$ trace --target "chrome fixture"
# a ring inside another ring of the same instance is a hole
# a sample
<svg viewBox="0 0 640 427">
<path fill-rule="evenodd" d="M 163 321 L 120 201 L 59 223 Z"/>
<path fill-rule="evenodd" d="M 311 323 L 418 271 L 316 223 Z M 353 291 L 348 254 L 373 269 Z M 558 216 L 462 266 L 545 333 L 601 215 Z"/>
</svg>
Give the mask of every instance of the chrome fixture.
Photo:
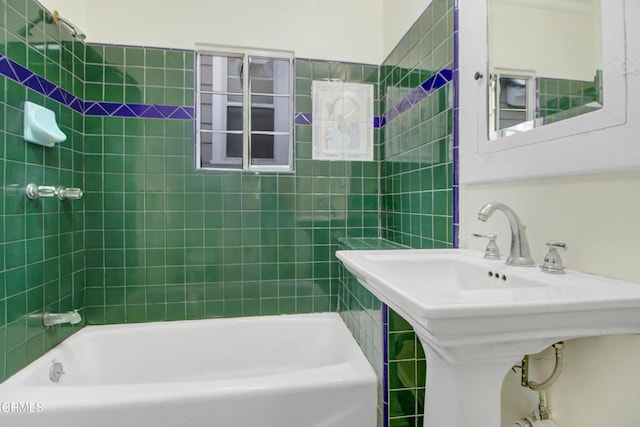
<svg viewBox="0 0 640 427">
<path fill-rule="evenodd" d="M 493 233 L 486 234 L 476 233 L 475 232 L 471 235 L 478 238 L 488 238 L 489 241 L 485 249 L 485 253 L 484 258 L 493 259 L 500 259 L 500 253 L 499 248 L 496 243 L 497 235 Z"/>
<path fill-rule="evenodd" d="M 79 188 L 68 188 L 61 186 L 47 186 L 31 183 L 27 185 L 25 190 L 26 196 L 30 199 L 34 200 L 43 197 L 49 197 L 57 196 L 59 200 L 71 200 L 80 199 L 83 195 L 83 191 Z"/>
<path fill-rule="evenodd" d="M 508 219 L 511 231 L 511 243 L 510 254 L 505 264 L 517 266 L 534 266 L 535 263 L 530 254 L 529 246 L 524 227 L 516 214 L 512 209 L 503 203 L 495 202 L 491 202 L 482 207 L 478 214 L 478 219 L 485 223 L 495 210 L 499 210 L 503 212 Z"/>
<path fill-rule="evenodd" d="M 41 5 L 39 5 L 42 9 L 38 14 L 38 16 L 32 20 L 28 21 L 27 25 L 17 31 L 18 34 L 24 37 L 28 35 L 32 37 L 31 31 L 34 27 L 41 23 L 58 25 L 61 24 L 68 28 L 72 36 L 80 41 L 84 41 L 86 39 L 86 35 L 74 24 L 65 18 L 61 17 L 58 11 L 54 9 L 53 13 L 48 10 Z"/>
<path fill-rule="evenodd" d="M 544 259 L 543 263 L 540 267 L 542 271 L 549 273 L 556 274 L 561 274 L 565 273 L 564 269 L 563 262 L 557 250 L 558 248 L 567 249 L 567 244 L 563 242 L 550 241 L 546 243 L 549 250 Z"/>
<path fill-rule="evenodd" d="M 75 25 L 66 19 L 60 16 L 59 12 L 55 9 L 53 13 L 53 18 L 52 20 L 54 24 L 58 24 L 63 23 L 70 31 L 72 36 L 80 41 L 84 41 L 86 39 L 86 35 Z"/>
<path fill-rule="evenodd" d="M 33 183 L 29 183 L 26 188 L 25 191 L 28 198 L 33 200 L 37 199 L 41 197 L 53 197 L 56 193 L 56 188 L 53 186 L 40 186 Z"/>
<path fill-rule="evenodd" d="M 50 327 L 58 324 L 69 323 L 73 325 L 80 323 L 83 320 L 77 310 L 73 310 L 65 313 L 53 313 L 45 312 L 42 316 L 42 322 L 45 327 Z"/>
<path fill-rule="evenodd" d="M 526 387 L 539 393 L 539 403 L 537 411 L 534 411 L 531 417 L 523 420 L 547 420 L 551 419 L 551 414 L 549 409 L 545 390 L 553 384 L 557 379 L 562 371 L 564 354 L 563 352 L 564 346 L 564 342 L 560 341 L 552 345 L 555 350 L 555 363 L 553 371 L 545 381 L 539 383 L 529 380 L 530 366 L 530 355 L 525 355 L 520 365 L 513 367 L 514 373 L 516 368 L 521 368 L 521 386 Z"/>
<path fill-rule="evenodd" d="M 529 375 L 530 371 L 529 367 L 530 363 L 530 356 L 527 355 L 523 358 L 521 366 L 515 366 L 522 369 L 521 376 L 521 384 L 523 387 L 527 387 L 534 391 L 542 390 L 547 388 L 555 382 L 561 373 L 563 362 L 563 356 L 564 342 L 559 342 L 552 345 L 555 350 L 555 365 L 553 370 L 547 379 L 539 383 L 530 380 Z"/>
<path fill-rule="evenodd" d="M 79 188 L 66 188 L 62 186 L 58 186 L 55 190 L 55 193 L 59 200 L 74 200 L 79 199 L 83 196 L 83 191 Z"/>
<path fill-rule="evenodd" d="M 50 369 L 49 373 L 49 377 L 52 382 L 57 383 L 60 381 L 61 376 L 65 374 L 64 369 L 62 363 L 58 362 L 55 360 L 53 360 Z"/>
</svg>

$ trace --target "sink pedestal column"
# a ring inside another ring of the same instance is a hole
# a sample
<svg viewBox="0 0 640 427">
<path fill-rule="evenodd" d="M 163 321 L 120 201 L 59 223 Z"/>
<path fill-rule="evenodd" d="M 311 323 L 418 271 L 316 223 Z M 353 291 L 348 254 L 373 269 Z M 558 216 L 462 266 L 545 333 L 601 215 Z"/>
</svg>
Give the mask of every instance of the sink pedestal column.
<svg viewBox="0 0 640 427">
<path fill-rule="evenodd" d="M 470 354 L 462 361 L 448 360 L 421 339 L 426 355 L 427 365 L 425 407 L 424 427 L 501 427 L 501 389 L 504 378 L 510 368 L 522 360 L 518 357 L 499 358 L 483 360 L 476 359 Z"/>
</svg>

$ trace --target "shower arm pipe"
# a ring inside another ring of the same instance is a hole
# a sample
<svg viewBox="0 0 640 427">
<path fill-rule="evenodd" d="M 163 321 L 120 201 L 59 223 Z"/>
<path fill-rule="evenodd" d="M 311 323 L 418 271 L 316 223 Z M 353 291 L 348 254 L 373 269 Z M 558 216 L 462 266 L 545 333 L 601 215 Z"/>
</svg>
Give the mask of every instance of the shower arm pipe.
<svg viewBox="0 0 640 427">
<path fill-rule="evenodd" d="M 68 20 L 62 17 L 57 10 L 53 10 L 53 15 L 52 22 L 57 25 L 62 24 L 69 28 L 73 37 L 74 37 L 81 41 L 85 40 L 86 36 L 79 28 Z"/>
</svg>

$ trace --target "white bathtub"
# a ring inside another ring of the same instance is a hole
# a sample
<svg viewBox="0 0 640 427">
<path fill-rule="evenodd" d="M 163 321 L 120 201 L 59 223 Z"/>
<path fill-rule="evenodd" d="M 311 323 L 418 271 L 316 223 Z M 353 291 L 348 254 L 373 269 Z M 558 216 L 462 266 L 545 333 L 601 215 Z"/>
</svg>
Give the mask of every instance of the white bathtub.
<svg viewBox="0 0 640 427">
<path fill-rule="evenodd" d="M 202 426 L 213 427 L 376 427 L 376 375 L 339 316 L 334 313 L 312 314 L 98 326 L 86 327 L 0 385 L 0 426 L 5 427 L 164 427 Z M 54 361 L 62 363 L 65 372 L 56 384 L 49 379 L 49 372 Z"/>
</svg>

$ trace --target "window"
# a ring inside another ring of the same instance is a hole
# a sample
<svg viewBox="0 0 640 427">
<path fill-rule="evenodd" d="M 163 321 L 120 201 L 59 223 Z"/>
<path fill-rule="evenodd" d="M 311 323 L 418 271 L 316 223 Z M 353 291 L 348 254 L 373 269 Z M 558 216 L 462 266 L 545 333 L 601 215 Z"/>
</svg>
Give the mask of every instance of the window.
<svg viewBox="0 0 640 427">
<path fill-rule="evenodd" d="M 293 149 L 292 72 L 293 54 L 289 52 L 255 51 L 239 51 L 213 49 L 198 51 L 197 107 L 198 127 L 196 142 L 196 169 L 233 169 L 263 171 L 291 171 L 293 167 Z"/>
<path fill-rule="evenodd" d="M 533 72 L 521 72 L 511 73 L 492 74 L 490 82 L 491 97 L 489 110 L 490 118 L 490 126 L 489 130 L 491 138 L 508 135 L 528 130 L 534 127 L 533 121 L 536 116 L 536 80 Z"/>
</svg>

